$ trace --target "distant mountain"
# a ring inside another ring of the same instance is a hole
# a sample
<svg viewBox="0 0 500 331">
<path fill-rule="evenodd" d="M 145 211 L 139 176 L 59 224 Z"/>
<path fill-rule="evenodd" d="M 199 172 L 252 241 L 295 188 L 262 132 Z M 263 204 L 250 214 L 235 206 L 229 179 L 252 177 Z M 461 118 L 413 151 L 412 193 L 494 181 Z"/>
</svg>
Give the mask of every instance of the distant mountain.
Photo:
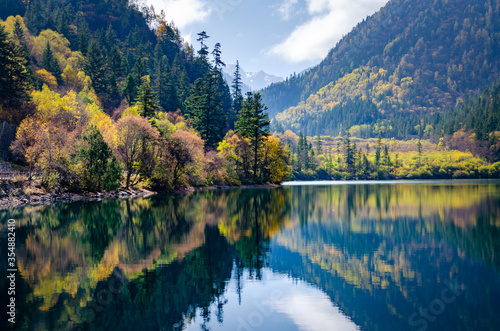
<svg viewBox="0 0 500 331">
<path fill-rule="evenodd" d="M 269 107 L 269 114 L 285 128 L 303 132 L 309 135 L 338 133 L 347 124 L 360 126 L 369 137 L 378 135 L 404 137 L 422 133 L 428 114 L 439 113 L 472 94 L 476 93 L 500 77 L 500 0 L 391 0 L 381 10 L 360 23 L 334 47 L 318 66 L 263 90 L 264 103 Z"/>
<path fill-rule="evenodd" d="M 282 77 L 275 76 L 261 71 L 255 73 L 246 71 L 240 67 L 243 84 L 246 85 L 247 91 L 257 91 L 262 89 L 274 83 L 280 82 L 284 80 Z M 231 86 L 232 79 L 235 69 L 235 64 L 228 64 L 224 70 L 225 74 L 232 78 L 227 82 Z"/>
<path fill-rule="evenodd" d="M 227 84 L 231 87 L 232 83 L 234 79 L 233 74 L 230 74 L 224 71 L 223 72 L 223 77 Z M 243 83 L 242 86 L 242 92 L 244 96 L 247 92 L 250 92 L 254 90 L 249 86 L 247 84 Z"/>
</svg>

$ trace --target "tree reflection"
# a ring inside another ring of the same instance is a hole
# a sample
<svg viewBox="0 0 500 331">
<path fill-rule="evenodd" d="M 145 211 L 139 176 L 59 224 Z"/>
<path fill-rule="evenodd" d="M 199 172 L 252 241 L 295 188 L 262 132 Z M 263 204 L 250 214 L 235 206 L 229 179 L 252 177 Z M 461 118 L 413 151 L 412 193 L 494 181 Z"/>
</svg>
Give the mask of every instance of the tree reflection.
<svg viewBox="0 0 500 331">
<path fill-rule="evenodd" d="M 246 278 L 261 280 L 264 267 L 315 283 L 350 316 L 356 316 L 356 324 L 369 329 L 407 325 L 403 317 L 428 304 L 444 280 L 457 282 L 460 286 L 475 283 L 480 285 L 463 296 L 463 301 L 476 300 L 474 295 L 486 296 L 492 306 L 499 303 L 487 295 L 494 292 L 500 269 L 500 190 L 497 184 L 483 185 L 421 185 L 360 185 L 209 191 L 183 196 L 157 196 L 147 199 L 115 200 L 31 207 L 1 213 L 3 219 L 14 218 L 18 221 L 18 265 L 22 279 L 18 297 L 20 310 L 30 313 L 24 322 L 27 329 L 55 330 L 79 327 L 91 330 L 117 329 L 182 330 L 197 317 L 202 317 L 201 327 L 207 329 L 216 322 L 223 324 L 227 304 L 228 281 L 234 280 L 240 303 Z M 474 311 L 458 311 L 449 309 L 472 320 Z M 497 274 L 484 274 L 484 267 L 492 266 Z M 111 291 L 119 279 L 123 284 L 116 293 Z M 4 290 L 5 283 L 0 283 L 0 290 Z"/>
<path fill-rule="evenodd" d="M 149 199 L 115 200 L 32 207 L 14 211 L 15 215 L 29 221 L 20 224 L 19 232 L 23 234 L 19 249 L 19 267 L 28 287 L 19 298 L 36 313 L 30 323 L 30 327 L 55 330 L 79 327 L 97 329 L 136 328 L 180 330 L 199 311 L 207 328 L 212 312 L 219 323 L 223 323 L 226 287 L 233 271 L 240 274 L 246 269 L 257 279 L 261 279 L 261 269 L 265 267 L 270 238 L 278 231 L 287 218 L 290 205 L 286 190 L 255 190 L 204 192 L 184 197 L 158 196 Z M 116 271 L 127 279 L 127 286 L 109 300 L 101 297 L 115 280 Z"/>
</svg>

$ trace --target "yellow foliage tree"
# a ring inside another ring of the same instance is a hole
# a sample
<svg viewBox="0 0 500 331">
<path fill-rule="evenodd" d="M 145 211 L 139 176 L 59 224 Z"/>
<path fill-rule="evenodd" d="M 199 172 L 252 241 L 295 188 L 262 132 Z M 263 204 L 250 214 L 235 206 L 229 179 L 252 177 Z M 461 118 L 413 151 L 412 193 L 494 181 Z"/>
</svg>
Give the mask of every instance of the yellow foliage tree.
<svg viewBox="0 0 500 331">
<path fill-rule="evenodd" d="M 36 73 L 37 79 L 41 82 L 46 86 L 48 85 L 49 87 L 54 89 L 58 87 L 57 80 L 54 75 L 53 75 L 45 69 L 40 69 L 42 70 L 37 70 Z"/>
<path fill-rule="evenodd" d="M 55 31 L 48 29 L 42 31 L 38 36 L 28 41 L 28 47 L 30 50 L 31 55 L 37 59 L 37 61 L 41 61 L 42 54 L 46 46 L 48 41 L 52 50 L 59 62 L 61 56 L 64 60 L 71 56 L 72 53 L 69 47 L 70 43 L 63 35 Z"/>
<path fill-rule="evenodd" d="M 37 108 L 36 116 L 44 121 L 48 121 L 58 115 L 69 114 L 67 113 L 73 114 L 76 120 L 81 119 L 85 105 L 78 98 L 75 92 L 73 91 L 68 92 L 65 96 L 61 97 L 61 95 L 52 91 L 45 84 L 40 91 L 35 91 L 31 94 L 33 101 Z"/>
<path fill-rule="evenodd" d="M 13 151 L 24 156 L 28 165 L 29 176 L 29 180 L 31 180 L 33 172 L 36 171 L 40 157 L 43 152 L 43 144 L 40 143 L 42 135 L 45 131 L 45 124 L 40 120 L 32 117 L 28 117 L 21 122 L 16 133 L 16 138 L 11 147 Z"/>
<path fill-rule="evenodd" d="M 78 79 L 77 74 L 73 69 L 71 65 L 67 65 L 62 74 L 62 77 L 64 84 L 70 87 L 80 90 L 84 87 L 79 85 L 80 81 Z"/>
<path fill-rule="evenodd" d="M 27 28 L 22 17 L 18 15 L 16 16 L 11 16 L 7 17 L 5 21 L 0 20 L 0 24 L 2 24 L 5 28 L 6 32 L 10 35 L 14 35 L 14 32 L 16 20 L 20 25 L 25 35 L 25 37 L 32 37 Z"/>
<path fill-rule="evenodd" d="M 105 113 L 95 104 L 89 104 L 86 108 L 88 119 L 88 125 L 97 127 L 97 128 L 102 134 L 105 141 L 112 150 L 116 150 L 117 146 L 117 142 L 118 136 L 117 130 L 111 118 Z"/>
</svg>

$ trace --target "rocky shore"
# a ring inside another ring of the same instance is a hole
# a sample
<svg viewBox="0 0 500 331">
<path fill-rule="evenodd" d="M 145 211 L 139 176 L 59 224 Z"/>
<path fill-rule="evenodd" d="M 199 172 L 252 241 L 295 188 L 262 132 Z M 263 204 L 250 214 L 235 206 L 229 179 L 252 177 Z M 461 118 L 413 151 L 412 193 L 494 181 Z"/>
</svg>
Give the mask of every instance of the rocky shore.
<svg viewBox="0 0 500 331">
<path fill-rule="evenodd" d="M 0 210 L 13 208 L 28 205 L 48 204 L 56 202 L 69 202 L 83 200 L 96 200 L 117 198 L 121 199 L 139 197 L 145 197 L 157 194 L 155 192 L 143 189 L 123 189 L 114 191 L 104 192 L 62 193 L 48 193 L 38 188 L 29 186 L 25 183 L 21 182 L 12 182 L 9 181 L 0 183 Z"/>
<path fill-rule="evenodd" d="M 50 204 L 57 202 L 70 202 L 82 200 L 122 199 L 153 196 L 159 192 L 152 191 L 145 189 L 122 189 L 114 191 L 104 192 L 62 193 L 48 193 L 34 185 L 28 186 L 26 182 L 19 182 L 5 181 L 0 183 L 0 210 L 8 209 L 28 205 Z M 220 190 L 240 188 L 276 188 L 282 186 L 278 184 L 263 184 L 261 185 L 250 185 L 238 186 L 214 185 L 194 188 L 190 187 L 177 190 L 168 191 L 158 193 L 172 194 L 186 194 L 201 190 Z"/>
</svg>

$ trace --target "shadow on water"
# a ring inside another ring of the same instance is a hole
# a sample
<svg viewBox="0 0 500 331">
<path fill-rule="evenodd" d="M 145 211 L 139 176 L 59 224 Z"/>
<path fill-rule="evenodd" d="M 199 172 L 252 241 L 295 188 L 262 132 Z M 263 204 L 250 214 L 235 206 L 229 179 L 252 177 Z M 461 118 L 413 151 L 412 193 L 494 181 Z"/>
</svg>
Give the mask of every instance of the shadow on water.
<svg viewBox="0 0 500 331">
<path fill-rule="evenodd" d="M 497 312 L 500 307 L 500 185 L 494 182 L 460 185 L 442 183 L 436 184 L 311 186 L 198 192 L 187 196 L 158 196 L 142 199 L 31 206 L 2 212 L 1 247 L 6 247 L 5 225 L 8 218 L 16 219 L 18 274 L 17 283 L 17 329 L 58 330 L 183 330 L 196 320 L 200 329 L 219 329 L 242 302 L 248 282 L 262 282 L 266 271 L 311 284 L 328 296 L 330 302 L 362 330 L 495 329 L 500 323 Z M 236 303 L 226 298 L 232 285 L 237 295 Z M 0 281 L 0 290 L 5 294 L 7 284 L 4 276 Z M 8 303 L 3 295 L 1 305 Z"/>
</svg>

